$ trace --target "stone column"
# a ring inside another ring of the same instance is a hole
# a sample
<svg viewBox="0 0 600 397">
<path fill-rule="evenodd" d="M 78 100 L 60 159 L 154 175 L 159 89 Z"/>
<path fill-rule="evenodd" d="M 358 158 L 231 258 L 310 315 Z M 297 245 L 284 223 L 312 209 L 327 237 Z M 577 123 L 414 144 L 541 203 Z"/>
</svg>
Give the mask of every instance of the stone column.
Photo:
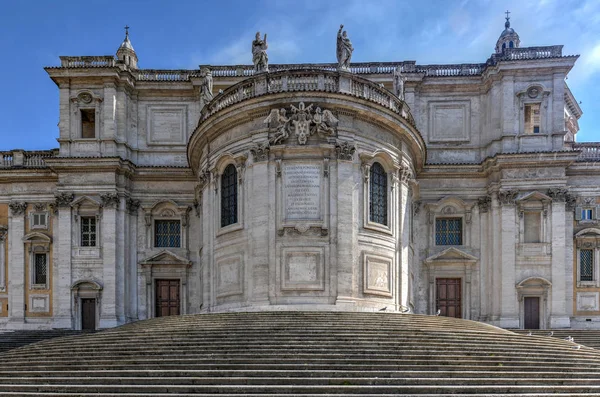
<svg viewBox="0 0 600 397">
<path fill-rule="evenodd" d="M 479 296 L 481 301 L 479 319 L 481 321 L 489 321 L 491 313 L 492 291 L 493 291 L 492 274 L 493 270 L 492 263 L 492 257 L 493 241 L 490 218 L 491 216 L 490 210 L 492 201 L 491 196 L 486 196 L 478 199 L 479 228 L 481 233 L 480 244 L 480 267 Z"/>
<path fill-rule="evenodd" d="M 119 314 L 122 313 L 122 302 L 123 296 L 118 294 L 122 289 L 123 279 L 118 265 L 119 261 L 118 257 L 117 244 L 118 236 L 117 229 L 119 225 L 117 221 L 117 210 L 120 200 L 116 193 L 108 193 L 101 195 L 102 205 L 101 235 L 103 259 L 103 282 L 104 286 L 102 299 L 99 328 L 109 328 L 119 325 Z"/>
<path fill-rule="evenodd" d="M 398 289 L 398 299 L 399 309 L 402 310 L 410 306 L 410 265 L 409 261 L 410 239 L 410 229 L 411 205 L 409 197 L 411 189 L 409 183 L 413 176 L 412 172 L 409 167 L 404 166 L 400 171 L 400 180 L 398 184 L 398 202 L 399 212 L 398 216 L 399 230 L 399 248 Z"/>
<path fill-rule="evenodd" d="M 357 227 L 356 223 L 359 218 L 359 205 L 355 188 L 357 184 L 356 177 L 355 166 L 352 161 L 354 156 L 355 146 L 346 142 L 339 142 L 336 148 L 337 158 L 337 196 L 336 211 L 331 217 L 331 223 L 336 228 L 337 238 L 337 294 L 336 305 L 354 307 L 356 298 L 358 294 L 358 276 L 357 272 L 358 266 L 354 250 L 357 239 Z"/>
<path fill-rule="evenodd" d="M 490 256 L 490 269 L 491 275 L 490 279 L 491 301 L 491 312 L 490 320 L 496 325 L 500 317 L 501 310 L 502 276 L 502 263 L 501 216 L 501 208 L 497 194 L 493 194 L 491 198 L 491 212 L 489 215 L 490 222 L 488 226 L 490 240 L 491 244 L 489 258 Z"/>
<path fill-rule="evenodd" d="M 519 328 L 519 323 L 518 306 L 516 290 L 516 281 L 515 277 L 516 267 L 516 217 L 515 200 L 519 191 L 513 190 L 499 191 L 499 200 L 501 204 L 501 264 L 502 268 L 501 273 L 501 310 L 499 326 L 505 328 Z"/>
<path fill-rule="evenodd" d="M 9 243 L 9 260 L 8 283 L 9 328 L 20 328 L 25 321 L 25 290 L 26 286 L 25 273 L 25 253 L 23 239 L 25 228 L 25 214 L 28 203 L 20 202 L 13 202 L 9 204 L 10 210 L 8 237 Z"/>
<path fill-rule="evenodd" d="M 72 312 L 71 296 L 72 272 L 72 213 L 70 205 L 74 198 L 74 194 L 70 193 L 61 193 L 57 195 L 54 208 L 58 210 L 58 214 L 56 218 L 58 224 L 55 228 L 54 241 L 53 240 L 56 261 L 53 265 L 53 306 L 54 328 L 73 328 L 73 315 L 77 314 Z"/>
<path fill-rule="evenodd" d="M 551 104 L 548 109 L 543 109 L 542 112 L 547 111 L 551 111 L 552 129 L 548 133 L 559 133 L 565 131 L 564 116 L 564 104 L 565 82 L 565 74 L 561 72 L 553 74 L 553 82 Z"/>
<path fill-rule="evenodd" d="M 570 327 L 570 320 L 567 314 L 566 299 L 567 294 L 566 285 L 566 277 L 568 270 L 572 265 L 572 259 L 567 260 L 567 256 L 565 248 L 566 242 L 566 225 L 565 200 L 567 193 L 566 189 L 562 188 L 556 188 L 548 190 L 548 195 L 553 199 L 551 209 L 551 243 L 552 245 L 551 250 L 552 254 L 551 265 L 552 284 L 550 308 L 550 328 L 566 328 Z M 572 276 L 572 269 L 570 272 Z"/>
<path fill-rule="evenodd" d="M 252 177 L 246 178 L 244 182 L 248 185 L 248 209 L 252 213 L 248 218 L 251 232 L 249 236 L 250 254 L 248 258 L 248 263 L 251 273 L 249 299 L 256 305 L 269 305 L 269 253 L 273 248 L 269 236 L 269 203 L 274 202 L 274 191 L 269 189 L 269 175 L 268 170 L 269 144 L 255 145 L 251 150 L 253 157 L 253 163 L 248 171 L 252 173 Z"/>
</svg>

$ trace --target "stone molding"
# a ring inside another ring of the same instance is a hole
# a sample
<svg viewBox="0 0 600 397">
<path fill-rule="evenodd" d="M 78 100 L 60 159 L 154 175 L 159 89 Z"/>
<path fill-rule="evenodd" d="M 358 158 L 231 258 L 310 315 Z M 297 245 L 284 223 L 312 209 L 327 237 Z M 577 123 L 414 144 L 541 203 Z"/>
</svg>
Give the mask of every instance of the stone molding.
<svg viewBox="0 0 600 397">
<path fill-rule="evenodd" d="M 14 216 L 24 215 L 27 208 L 27 202 L 11 202 L 10 204 L 9 202 L 9 207 L 11 210 L 11 214 Z"/>
</svg>

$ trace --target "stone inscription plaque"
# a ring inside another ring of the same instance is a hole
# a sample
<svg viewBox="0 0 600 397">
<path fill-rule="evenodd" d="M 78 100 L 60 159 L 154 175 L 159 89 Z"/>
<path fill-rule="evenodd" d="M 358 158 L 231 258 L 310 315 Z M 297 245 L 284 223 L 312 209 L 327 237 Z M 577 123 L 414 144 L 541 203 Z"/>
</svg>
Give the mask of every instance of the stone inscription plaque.
<svg viewBox="0 0 600 397">
<path fill-rule="evenodd" d="M 284 185 L 285 209 L 285 220 L 320 220 L 321 176 L 321 166 L 312 164 L 286 164 L 284 168 Z"/>
</svg>

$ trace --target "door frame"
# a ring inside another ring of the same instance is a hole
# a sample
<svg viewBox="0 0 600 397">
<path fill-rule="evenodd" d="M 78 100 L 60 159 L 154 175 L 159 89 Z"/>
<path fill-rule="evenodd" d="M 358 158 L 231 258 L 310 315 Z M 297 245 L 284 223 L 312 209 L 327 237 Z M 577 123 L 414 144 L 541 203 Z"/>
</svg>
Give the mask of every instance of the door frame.
<svg viewBox="0 0 600 397">
<path fill-rule="evenodd" d="M 81 280 L 76 282 L 71 286 L 72 302 L 71 313 L 72 329 L 77 330 L 82 330 L 82 299 L 95 299 L 96 306 L 95 309 L 95 329 L 98 329 L 100 322 L 100 318 L 101 300 L 103 287 L 98 282 L 91 280 Z"/>
<path fill-rule="evenodd" d="M 464 311 L 465 307 L 464 296 L 464 292 L 463 290 L 465 282 L 463 277 L 452 277 L 435 277 L 434 290 L 435 288 L 434 295 L 434 299 L 433 303 L 434 305 L 434 309 L 437 313 L 438 308 L 437 305 L 438 298 L 437 294 L 438 290 L 438 280 L 443 279 L 451 279 L 456 280 L 456 279 L 460 280 L 459 284 L 460 288 L 460 297 L 459 295 L 460 303 L 460 308 L 461 316 L 455 318 L 460 318 L 462 319 L 466 317 Z"/>
<path fill-rule="evenodd" d="M 537 298 L 538 306 L 538 329 L 543 329 L 541 328 L 543 321 L 543 316 L 541 315 L 542 311 L 542 298 L 538 296 L 524 296 L 523 299 L 523 327 L 525 327 L 525 303 L 526 299 L 533 298 Z"/>
<path fill-rule="evenodd" d="M 552 284 L 544 278 L 540 277 L 530 277 L 518 283 L 516 287 L 519 309 L 519 328 L 524 330 L 524 321 L 525 317 L 524 308 L 524 297 L 538 297 L 540 305 L 539 311 L 540 319 L 539 321 L 540 327 L 539 329 L 548 329 L 550 319 L 549 317 L 548 302 L 551 298 L 551 290 Z"/>
<path fill-rule="evenodd" d="M 94 320 L 94 325 L 92 329 L 95 330 L 97 329 L 97 315 L 96 315 L 98 304 L 97 306 L 96 298 L 82 297 L 81 299 L 80 297 L 81 307 L 81 311 L 80 309 L 81 315 L 81 320 L 80 318 L 81 326 L 82 331 L 83 329 L 83 317 L 84 313 L 83 306 L 83 301 L 85 300 L 89 300 L 94 302 L 94 317 L 93 322 Z"/>
<path fill-rule="evenodd" d="M 153 279 L 152 292 L 152 319 L 157 317 L 156 313 L 157 303 L 157 285 L 159 280 L 172 281 L 178 281 L 179 285 L 179 315 L 183 315 L 183 295 L 182 297 L 183 290 L 183 286 L 181 278 L 171 277 L 157 277 Z"/>
</svg>

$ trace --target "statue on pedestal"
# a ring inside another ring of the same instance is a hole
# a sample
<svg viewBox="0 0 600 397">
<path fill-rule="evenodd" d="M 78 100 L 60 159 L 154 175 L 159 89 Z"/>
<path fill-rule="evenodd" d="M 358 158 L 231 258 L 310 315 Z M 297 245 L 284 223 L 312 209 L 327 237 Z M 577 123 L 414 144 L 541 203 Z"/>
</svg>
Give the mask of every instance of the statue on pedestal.
<svg viewBox="0 0 600 397">
<path fill-rule="evenodd" d="M 343 26 L 344 25 L 340 25 L 337 37 L 337 44 L 336 53 L 338 64 L 338 70 L 349 70 L 350 63 L 353 50 L 352 44 L 350 40 L 347 36 L 347 32 L 345 31 L 342 32 Z"/>
<path fill-rule="evenodd" d="M 252 49 L 253 61 L 256 73 L 268 72 L 268 57 L 266 51 L 268 47 L 267 40 L 267 34 L 265 34 L 263 39 L 260 38 L 260 32 L 257 32 L 255 38 L 252 43 Z"/>
</svg>

